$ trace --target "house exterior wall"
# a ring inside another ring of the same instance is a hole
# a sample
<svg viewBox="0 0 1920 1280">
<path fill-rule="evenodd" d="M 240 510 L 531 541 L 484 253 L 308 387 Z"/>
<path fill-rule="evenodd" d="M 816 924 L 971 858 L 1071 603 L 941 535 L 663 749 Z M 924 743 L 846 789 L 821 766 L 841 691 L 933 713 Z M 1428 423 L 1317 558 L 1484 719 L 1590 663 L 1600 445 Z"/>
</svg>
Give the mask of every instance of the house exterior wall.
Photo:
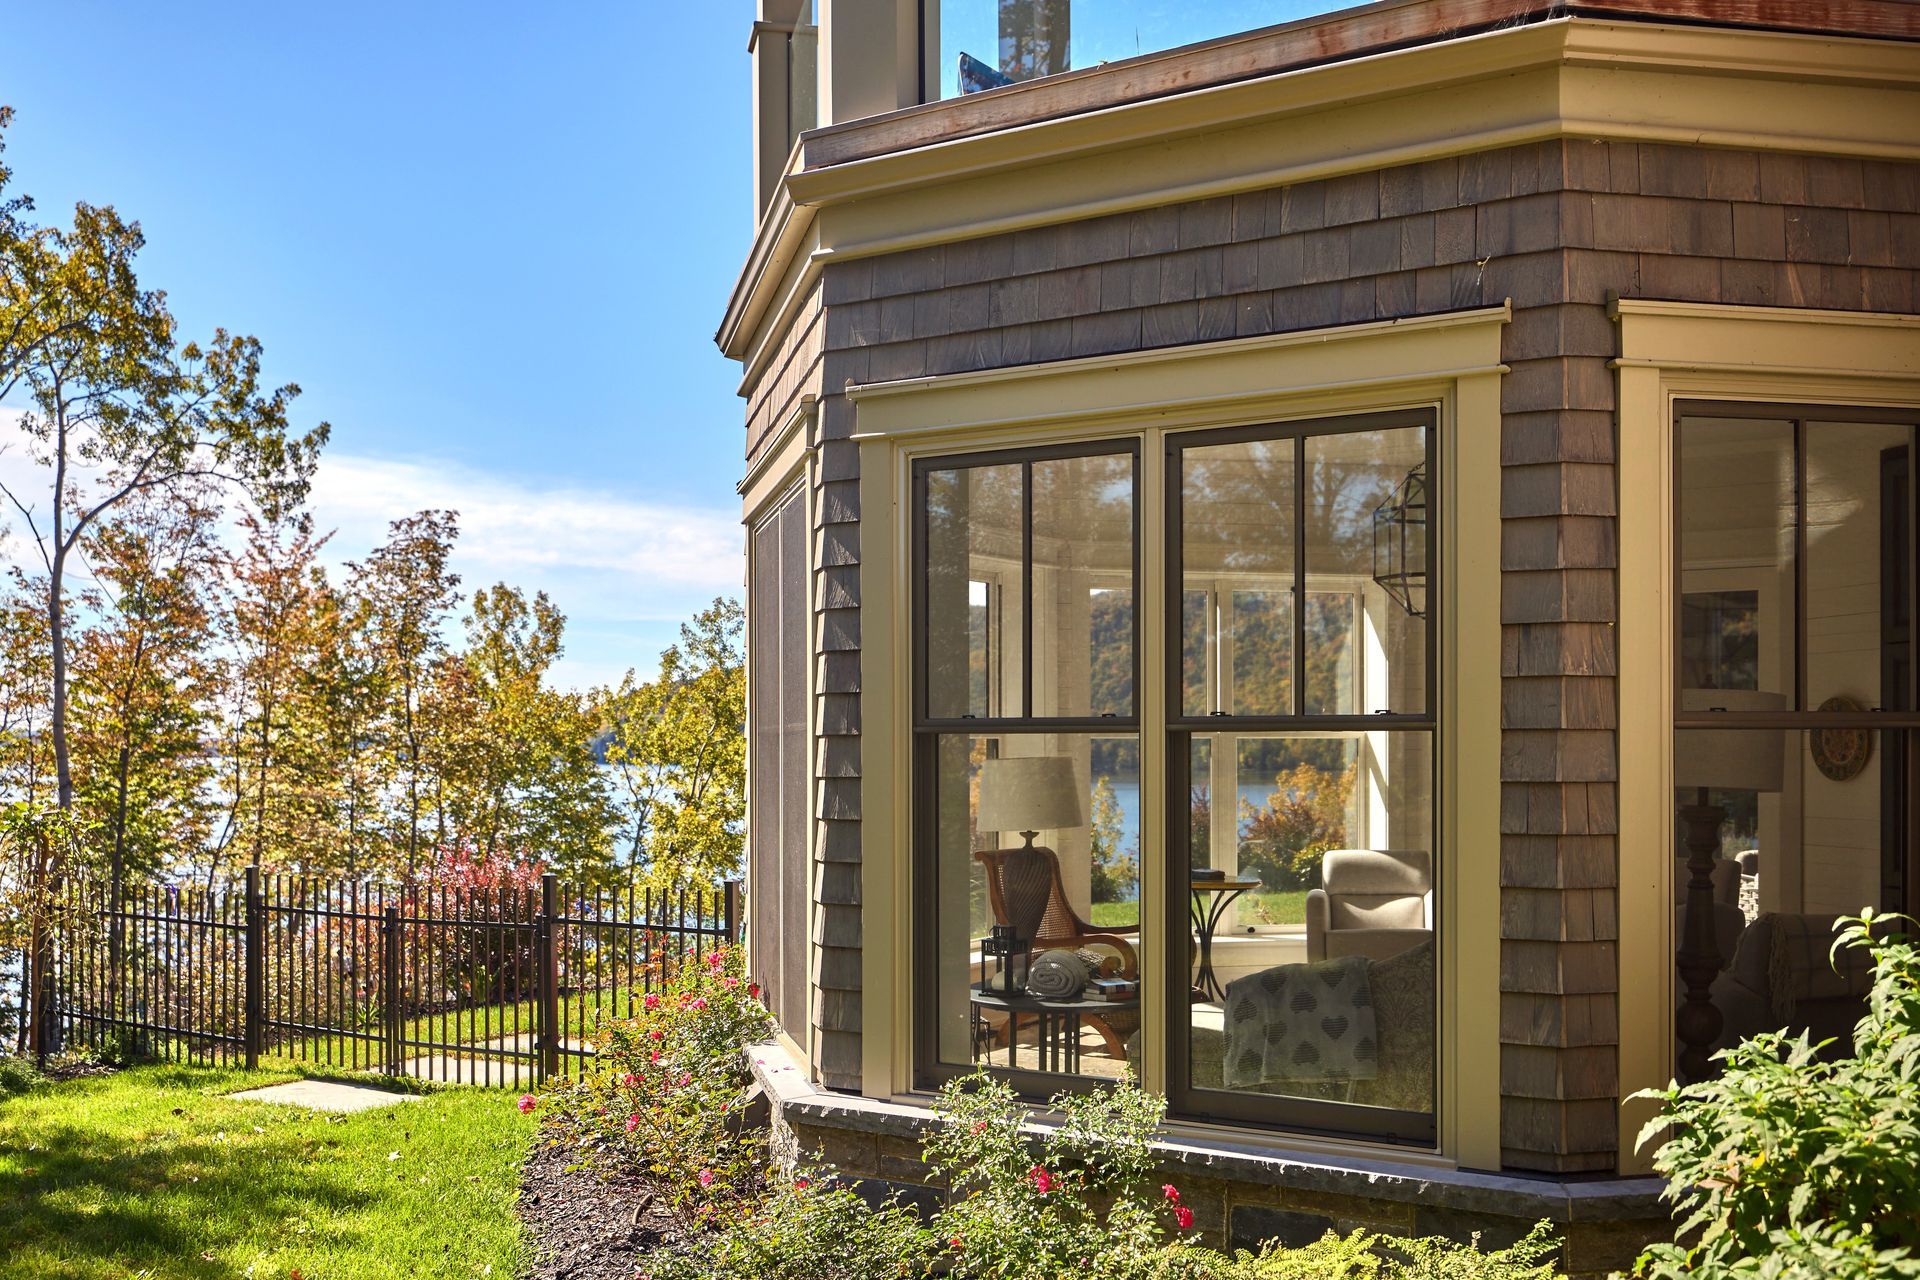
<svg viewBox="0 0 1920 1280">
<path fill-rule="evenodd" d="M 1501 621 L 1503 626 L 1501 1149 L 1507 1167 L 1558 1173 L 1614 1169 L 1617 1157 L 1617 883 L 1614 386 L 1608 296 L 1847 310 L 1912 311 L 1920 262 L 1920 169 L 1905 164 L 1721 149 L 1563 139 L 1027 230 L 826 266 L 816 306 L 804 306 L 750 398 L 750 438 L 767 439 L 805 382 L 818 378 L 814 593 L 816 686 L 815 997 L 816 1070 L 829 1087 L 859 1087 L 860 541 L 854 411 L 844 386 L 1440 312 L 1514 301 L 1504 340 Z"/>
</svg>

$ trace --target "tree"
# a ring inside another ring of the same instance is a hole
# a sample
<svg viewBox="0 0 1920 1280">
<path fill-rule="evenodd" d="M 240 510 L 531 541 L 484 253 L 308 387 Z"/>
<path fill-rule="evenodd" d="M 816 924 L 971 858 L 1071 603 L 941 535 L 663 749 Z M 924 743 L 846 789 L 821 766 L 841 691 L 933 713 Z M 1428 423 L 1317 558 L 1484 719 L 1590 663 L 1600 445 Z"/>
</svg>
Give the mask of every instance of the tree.
<svg viewBox="0 0 1920 1280">
<path fill-rule="evenodd" d="M 619 687 L 600 698 L 606 761 L 620 780 L 625 811 L 624 838 L 635 855 L 645 852 L 647 879 L 660 886 L 708 886 L 738 872 L 744 849 L 745 785 L 745 696 L 744 613 L 737 600 L 717 599 L 680 630 L 681 642 L 663 652 L 655 680 L 640 685 L 630 671 Z"/>
<path fill-rule="evenodd" d="M 320 597 L 315 621 L 319 646 L 310 682 L 317 733 L 324 739 L 323 752 L 337 771 L 337 788 L 332 826 L 341 840 L 340 867 L 350 877 L 358 874 L 378 857 L 372 837 L 379 821 L 381 796 L 391 773 L 377 736 L 381 713 L 389 693 L 385 668 L 370 636 L 371 605 L 350 588 L 327 591 Z"/>
<path fill-rule="evenodd" d="M 1254 850 L 1248 869 L 1257 869 L 1270 887 L 1295 887 L 1316 881 L 1319 855 L 1347 844 L 1347 825 L 1356 775 L 1355 767 L 1324 769 L 1304 760 L 1279 772 L 1265 808 L 1242 802 L 1240 809 L 1242 840 Z"/>
<path fill-rule="evenodd" d="M 260 342 L 220 329 L 208 344 L 181 343 L 163 293 L 140 289 L 132 261 L 144 242 L 137 224 L 123 222 L 111 209 L 77 205 L 72 230 L 31 227 L 20 220 L 17 201 L 3 226 L 8 239 L 0 247 L 0 393 L 25 388 L 31 406 L 20 420 L 32 460 L 44 469 L 45 483 L 37 492 L 1 483 L 0 489 L 23 519 L 45 571 L 51 678 L 50 721 L 59 808 L 72 807 L 73 785 L 68 727 L 68 577 L 70 560 L 92 527 L 136 497 L 165 498 L 206 479 L 236 483 L 264 509 L 277 512 L 301 500 L 328 427 L 323 423 L 302 436 L 292 433 L 287 412 L 298 386 L 262 391 Z"/>
<path fill-rule="evenodd" d="M 457 530 L 457 512 L 428 510 L 390 523 L 388 540 L 353 568 L 352 592 L 365 603 L 367 633 L 389 701 L 380 726 L 396 784 L 404 789 L 403 813 L 397 821 L 394 842 L 403 852 L 405 875 L 410 884 L 417 873 L 421 849 L 422 786 L 425 781 L 422 703 L 443 645 L 439 627 L 458 599 L 459 577 L 447 568 Z M 444 843 L 446 834 L 441 823 L 433 843 Z"/>
<path fill-rule="evenodd" d="M 106 850 L 111 908 L 118 911 L 129 874 L 154 871 L 205 845 L 208 823 L 206 786 L 211 770 L 202 745 L 215 678 L 209 654 L 214 627 L 211 597 L 218 569 L 213 510 L 187 494 L 180 503 L 134 502 L 123 515 L 97 526 L 84 545 L 95 583 L 80 597 L 93 621 L 74 638 L 72 732 L 76 790 L 82 807 L 95 821 Z M 109 938 L 109 975 L 121 973 L 123 929 L 116 916 Z"/>
<path fill-rule="evenodd" d="M 318 684 L 329 592 L 318 558 L 330 535 L 314 535 L 309 517 L 262 518 L 249 513 L 240 520 L 246 541 L 228 565 L 233 594 L 228 623 L 234 656 L 231 696 L 236 751 L 234 813 L 252 865 L 316 869 L 331 861 L 331 830 L 327 819 L 338 774 L 330 754 Z"/>
<path fill-rule="evenodd" d="M 606 866 L 612 813 L 605 786 L 591 754 L 592 722 L 577 695 L 545 687 L 545 681 L 562 650 L 565 618 L 542 592 L 530 604 L 521 592 L 504 584 L 474 592 L 466 649 L 439 664 L 429 713 L 435 780 L 445 789 L 450 824 L 482 859 L 539 857 L 563 870 L 588 875 Z"/>
</svg>

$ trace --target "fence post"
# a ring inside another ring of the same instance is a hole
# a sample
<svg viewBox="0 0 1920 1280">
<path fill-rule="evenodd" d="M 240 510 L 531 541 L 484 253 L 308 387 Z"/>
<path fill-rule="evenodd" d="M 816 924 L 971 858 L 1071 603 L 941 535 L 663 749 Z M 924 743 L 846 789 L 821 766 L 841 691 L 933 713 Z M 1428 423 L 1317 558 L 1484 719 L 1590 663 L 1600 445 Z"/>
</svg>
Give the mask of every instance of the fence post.
<svg viewBox="0 0 1920 1280">
<path fill-rule="evenodd" d="M 243 1041 L 246 1069 L 257 1070 L 264 1037 L 264 966 L 265 944 L 264 912 L 261 892 L 260 867 L 249 864 L 245 872 Z"/>
<path fill-rule="evenodd" d="M 537 1016 L 536 1045 L 538 1051 L 539 1079 L 543 1082 L 557 1076 L 559 1052 L 557 986 L 558 974 L 555 927 L 557 886 L 555 873 L 544 873 L 541 880 L 541 908 L 535 929 L 536 956 L 538 987 L 536 1003 Z"/>
<path fill-rule="evenodd" d="M 382 914 L 383 968 L 383 1027 L 385 1043 L 384 1064 L 388 1075 L 398 1075 L 402 1073 L 404 1036 L 401 1003 L 401 942 L 400 907 L 385 906 Z"/>
<path fill-rule="evenodd" d="M 741 916 L 740 912 L 742 884 L 739 880 L 727 880 L 723 886 L 723 904 L 725 936 L 728 944 L 738 946 L 741 941 Z"/>
</svg>

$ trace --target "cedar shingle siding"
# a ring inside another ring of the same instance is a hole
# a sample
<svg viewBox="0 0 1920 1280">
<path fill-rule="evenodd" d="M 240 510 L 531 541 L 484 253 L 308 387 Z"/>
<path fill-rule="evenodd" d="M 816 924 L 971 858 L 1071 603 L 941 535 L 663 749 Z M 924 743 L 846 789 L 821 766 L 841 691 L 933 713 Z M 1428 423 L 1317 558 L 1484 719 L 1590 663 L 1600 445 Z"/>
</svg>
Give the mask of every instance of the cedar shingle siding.
<svg viewBox="0 0 1920 1280">
<path fill-rule="evenodd" d="M 844 384 L 991 368 L 1514 302 L 1504 340 L 1503 481 L 1502 1143 L 1508 1166 L 1549 1171 L 1610 1170 L 1616 1163 L 1616 617 L 1614 330 L 1604 311 L 1607 296 L 1911 313 L 1920 263 L 1920 168 L 1909 165 L 1622 143 L 1555 141 L 985 238 L 827 267 L 819 297 L 751 399 L 750 453 L 775 425 L 817 360 L 822 389 L 814 599 L 820 828 L 814 853 L 817 1047 L 826 1084 L 859 1084 L 859 537 L 853 415 Z"/>
</svg>

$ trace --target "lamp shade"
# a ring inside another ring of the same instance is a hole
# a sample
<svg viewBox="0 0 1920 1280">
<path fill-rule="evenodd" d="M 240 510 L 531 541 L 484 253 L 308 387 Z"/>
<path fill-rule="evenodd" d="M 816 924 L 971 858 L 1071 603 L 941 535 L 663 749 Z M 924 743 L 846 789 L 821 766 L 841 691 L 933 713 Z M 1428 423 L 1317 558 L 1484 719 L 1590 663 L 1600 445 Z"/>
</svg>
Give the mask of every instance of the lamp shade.
<svg viewBox="0 0 1920 1280">
<path fill-rule="evenodd" d="M 1685 729 L 1676 733 L 1674 770 L 1676 788 L 1715 788 L 1778 793 L 1783 787 L 1785 735 L 1781 730 L 1731 729 Z M 1682 689 L 1681 711 L 1691 713 L 1716 711 L 1741 712 L 1783 711 L 1788 703 L 1784 695 L 1750 690 Z"/>
<path fill-rule="evenodd" d="M 1078 828 L 1086 823 L 1085 802 L 1086 790 L 1081 783 L 1073 759 L 1062 756 L 993 758 L 982 762 L 979 778 L 979 796 L 976 826 L 983 831 L 1016 832 Z"/>
</svg>

